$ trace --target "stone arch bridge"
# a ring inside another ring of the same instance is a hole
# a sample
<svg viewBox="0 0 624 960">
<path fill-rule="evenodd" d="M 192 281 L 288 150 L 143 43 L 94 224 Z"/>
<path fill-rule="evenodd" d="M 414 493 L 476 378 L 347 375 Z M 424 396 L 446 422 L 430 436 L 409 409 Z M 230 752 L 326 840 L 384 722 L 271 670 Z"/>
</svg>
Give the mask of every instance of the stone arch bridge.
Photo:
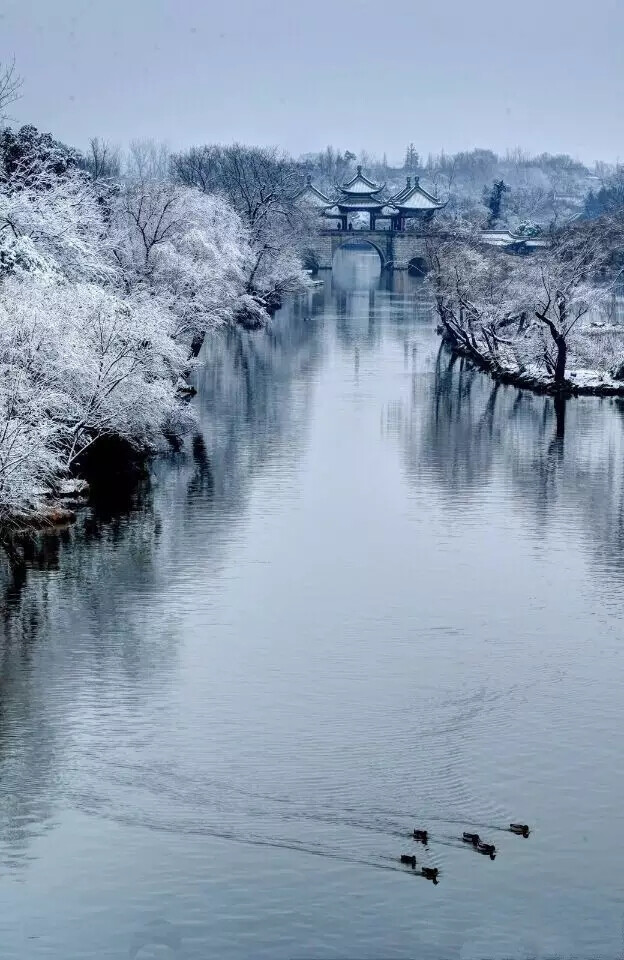
<svg viewBox="0 0 624 960">
<path fill-rule="evenodd" d="M 426 263 L 425 243 L 422 237 L 412 233 L 387 230 L 361 230 L 345 231 L 334 229 L 321 230 L 307 247 L 315 260 L 319 270 L 332 269 L 334 256 L 337 250 L 348 245 L 365 243 L 377 251 L 380 257 L 382 270 L 407 270 L 413 260 L 422 270 Z"/>
</svg>

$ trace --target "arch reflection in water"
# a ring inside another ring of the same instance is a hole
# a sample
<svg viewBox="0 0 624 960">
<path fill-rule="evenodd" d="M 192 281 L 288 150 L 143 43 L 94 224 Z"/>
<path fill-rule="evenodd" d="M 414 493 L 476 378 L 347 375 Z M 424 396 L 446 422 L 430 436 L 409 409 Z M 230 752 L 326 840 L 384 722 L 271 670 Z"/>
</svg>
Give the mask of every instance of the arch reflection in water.
<svg viewBox="0 0 624 960">
<path fill-rule="evenodd" d="M 337 250 L 334 256 L 332 275 L 329 279 L 332 288 L 336 290 L 349 290 L 362 289 L 378 286 L 382 275 L 382 256 L 368 241 L 347 240 L 343 246 Z"/>
</svg>

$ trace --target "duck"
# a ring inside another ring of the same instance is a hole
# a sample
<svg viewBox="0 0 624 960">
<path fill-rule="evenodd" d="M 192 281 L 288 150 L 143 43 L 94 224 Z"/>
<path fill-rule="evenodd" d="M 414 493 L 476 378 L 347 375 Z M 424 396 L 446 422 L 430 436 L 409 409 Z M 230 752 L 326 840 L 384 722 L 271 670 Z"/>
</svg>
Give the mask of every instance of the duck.
<svg viewBox="0 0 624 960">
<path fill-rule="evenodd" d="M 528 838 L 530 831 L 529 826 L 525 824 L 515 823 L 511 823 L 509 827 L 510 832 L 514 833 L 514 834 L 523 836 L 524 838 Z"/>
<path fill-rule="evenodd" d="M 428 842 L 428 830 L 414 829 L 413 832 L 413 840 L 421 842 L 426 845 Z"/>
<path fill-rule="evenodd" d="M 425 878 L 431 880 L 434 884 L 438 885 L 438 876 L 439 872 L 438 868 L 423 867 L 421 870 L 421 875 Z"/>
<path fill-rule="evenodd" d="M 413 855 L 409 855 L 403 854 L 400 858 L 401 864 L 410 865 L 414 871 L 416 865 L 416 857 Z"/>
<path fill-rule="evenodd" d="M 467 832 L 463 832 L 462 838 L 463 842 L 472 843 L 473 846 L 477 847 L 480 842 L 479 834 Z"/>
<path fill-rule="evenodd" d="M 483 854 L 489 855 L 491 860 L 494 860 L 496 855 L 496 850 L 495 845 L 480 841 L 477 845 L 477 851 Z"/>
</svg>

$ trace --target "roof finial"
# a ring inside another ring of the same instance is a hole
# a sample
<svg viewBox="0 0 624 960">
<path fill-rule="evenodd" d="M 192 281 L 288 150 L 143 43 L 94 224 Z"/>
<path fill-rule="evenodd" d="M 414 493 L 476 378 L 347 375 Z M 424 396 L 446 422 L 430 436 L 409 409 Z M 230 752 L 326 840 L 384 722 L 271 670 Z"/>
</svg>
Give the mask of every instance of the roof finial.
<svg viewBox="0 0 624 960">
<path fill-rule="evenodd" d="M 360 175 L 361 175 L 362 170 L 362 166 L 360 165 L 358 165 L 357 168 L 357 174 Z"/>
<path fill-rule="evenodd" d="M 408 189 L 411 188 L 411 178 L 409 175 L 406 179 L 406 185 Z"/>
<path fill-rule="evenodd" d="M 419 176 L 415 176 L 414 179 L 414 185 L 417 186 L 419 185 Z"/>
<path fill-rule="evenodd" d="M 308 185 L 310 185 L 312 181 L 312 177 L 311 174 L 307 174 L 307 176 L 306 181 Z"/>
</svg>

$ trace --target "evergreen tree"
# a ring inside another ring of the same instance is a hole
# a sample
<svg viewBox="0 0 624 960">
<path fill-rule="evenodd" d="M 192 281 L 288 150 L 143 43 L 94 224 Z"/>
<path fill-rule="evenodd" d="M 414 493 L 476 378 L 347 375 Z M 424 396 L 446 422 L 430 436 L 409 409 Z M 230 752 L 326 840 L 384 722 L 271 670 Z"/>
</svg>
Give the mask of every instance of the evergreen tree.
<svg viewBox="0 0 624 960">
<path fill-rule="evenodd" d="M 500 218 L 503 199 L 504 194 L 510 189 L 505 183 L 503 179 L 494 180 L 492 187 L 489 191 L 487 187 L 484 188 L 484 203 L 490 211 L 488 222 L 488 227 L 493 227 Z"/>
<path fill-rule="evenodd" d="M 415 148 L 413 141 L 407 146 L 405 155 L 404 166 L 404 170 L 413 170 L 419 167 L 419 155 Z"/>
</svg>

